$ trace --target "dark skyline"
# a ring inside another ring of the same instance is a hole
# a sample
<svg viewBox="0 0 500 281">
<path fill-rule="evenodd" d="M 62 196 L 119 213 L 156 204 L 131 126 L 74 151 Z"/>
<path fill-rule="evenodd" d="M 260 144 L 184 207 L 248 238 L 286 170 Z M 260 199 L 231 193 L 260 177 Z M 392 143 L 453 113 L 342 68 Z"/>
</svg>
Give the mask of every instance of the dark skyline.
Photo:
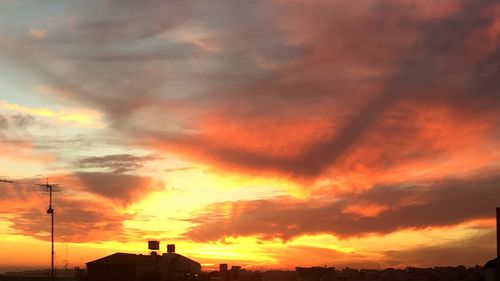
<svg viewBox="0 0 500 281">
<path fill-rule="evenodd" d="M 493 0 L 304 0 L 205 0 L 106 0 L 72 1 L 0 0 L 0 179 L 13 182 L 0 181 L 0 248 L 13 256 L 0 258 L 0 268 L 48 266 L 50 233 L 46 194 L 33 192 L 33 185 L 47 178 L 65 188 L 54 196 L 56 268 L 69 259 L 74 266 L 116 252 L 146 253 L 143 242 L 154 238 L 176 244 L 207 269 L 222 262 L 253 268 L 289 268 L 320 265 L 361 268 L 395 268 L 482 264 L 495 256 L 495 209 L 500 203 L 500 2 Z"/>
</svg>

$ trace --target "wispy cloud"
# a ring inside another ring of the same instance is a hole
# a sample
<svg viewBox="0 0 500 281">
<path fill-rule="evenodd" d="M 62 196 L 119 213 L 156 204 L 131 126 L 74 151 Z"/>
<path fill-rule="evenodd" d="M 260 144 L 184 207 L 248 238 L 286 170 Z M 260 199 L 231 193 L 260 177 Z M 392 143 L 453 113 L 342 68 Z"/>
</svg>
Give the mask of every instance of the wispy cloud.
<svg viewBox="0 0 500 281">
<path fill-rule="evenodd" d="M 47 31 L 42 29 L 36 28 L 30 28 L 29 33 L 33 38 L 37 39 L 41 39 L 45 37 L 46 37 Z"/>
<path fill-rule="evenodd" d="M 343 238 L 365 236 L 369 234 L 377 234 L 382 235 L 404 229 L 418 229 L 435 227 L 452 226 L 475 219 L 490 218 L 496 205 L 498 205 L 499 179 L 497 175 L 490 175 L 484 178 L 475 178 L 468 180 L 451 180 L 439 182 L 386 186 L 379 186 L 361 194 L 335 198 L 330 200 L 326 198 L 306 200 L 285 200 L 281 198 L 265 200 L 245 201 L 218 203 L 211 206 L 199 216 L 195 216 L 192 221 L 197 224 L 185 235 L 197 241 L 216 241 L 225 237 L 258 235 L 264 239 L 278 239 L 288 240 L 303 235 L 329 233 Z M 360 205 L 367 207 L 374 205 L 382 207 L 375 213 L 352 212 L 353 206 Z"/>
</svg>

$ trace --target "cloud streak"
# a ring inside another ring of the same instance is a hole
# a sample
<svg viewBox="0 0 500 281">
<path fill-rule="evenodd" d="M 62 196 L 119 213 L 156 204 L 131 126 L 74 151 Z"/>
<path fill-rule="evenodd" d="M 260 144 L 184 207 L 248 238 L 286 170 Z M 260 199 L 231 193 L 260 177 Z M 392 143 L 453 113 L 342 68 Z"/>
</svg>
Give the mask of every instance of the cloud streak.
<svg viewBox="0 0 500 281">
<path fill-rule="evenodd" d="M 78 169 L 91 168 L 103 168 L 111 171 L 115 174 L 120 174 L 129 171 L 133 171 L 144 167 L 144 164 L 157 159 L 157 157 L 149 156 L 136 156 L 129 154 L 117 154 L 111 155 L 89 157 L 77 160 L 76 166 Z"/>
<path fill-rule="evenodd" d="M 259 236 L 263 239 L 281 239 L 286 241 L 305 234 L 332 234 L 342 238 L 365 236 L 371 234 L 383 235 L 400 230 L 453 226 L 467 221 L 492 217 L 494 208 L 499 204 L 497 199 L 500 191 L 500 179 L 496 176 L 465 180 L 452 180 L 430 183 L 393 185 L 376 187 L 363 193 L 339 198 L 333 201 L 321 200 L 296 201 L 284 198 L 269 200 L 241 201 L 215 204 L 200 215 L 191 220 L 197 224 L 184 235 L 196 241 L 214 241 L 233 236 Z M 349 211 L 350 206 L 361 205 L 367 208 L 374 205 L 383 207 L 376 215 Z"/>
<path fill-rule="evenodd" d="M 138 201 L 149 192 L 163 190 L 163 184 L 160 182 L 156 182 L 153 178 L 146 176 L 98 172 L 77 172 L 73 174 L 75 179 L 80 182 L 84 191 L 87 191 L 117 202 L 126 204 Z"/>
<path fill-rule="evenodd" d="M 82 242 L 97 242 L 109 240 L 116 241 L 120 240 L 125 241 L 123 221 L 131 218 L 131 216 L 122 214 L 111 206 L 104 203 L 65 198 L 66 199 L 58 199 L 55 215 L 57 226 L 56 234 L 59 241 L 84 243 Z M 15 216 L 12 221 L 12 228 L 15 234 L 26 235 L 42 240 L 50 240 L 50 228 L 48 217 L 45 210 L 33 207 L 25 209 Z M 101 212 L 104 208 L 107 212 Z"/>
</svg>

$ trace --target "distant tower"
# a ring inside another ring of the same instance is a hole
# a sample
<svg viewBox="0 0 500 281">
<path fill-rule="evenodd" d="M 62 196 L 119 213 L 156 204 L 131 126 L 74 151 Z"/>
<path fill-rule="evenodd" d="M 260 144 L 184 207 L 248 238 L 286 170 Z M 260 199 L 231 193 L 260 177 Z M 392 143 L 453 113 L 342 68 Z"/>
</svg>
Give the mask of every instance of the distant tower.
<svg viewBox="0 0 500 281">
<path fill-rule="evenodd" d="M 167 252 L 170 253 L 175 253 L 175 244 L 168 244 L 167 247 Z"/>
<path fill-rule="evenodd" d="M 148 242 L 148 249 L 151 250 L 159 250 L 159 243 L 160 245 L 159 241 L 153 240 L 149 241 Z"/>
<path fill-rule="evenodd" d="M 66 241 L 65 246 L 65 260 L 63 260 L 64 262 L 64 270 L 67 271 L 68 269 L 69 264 L 68 253 L 68 245 Z"/>
</svg>

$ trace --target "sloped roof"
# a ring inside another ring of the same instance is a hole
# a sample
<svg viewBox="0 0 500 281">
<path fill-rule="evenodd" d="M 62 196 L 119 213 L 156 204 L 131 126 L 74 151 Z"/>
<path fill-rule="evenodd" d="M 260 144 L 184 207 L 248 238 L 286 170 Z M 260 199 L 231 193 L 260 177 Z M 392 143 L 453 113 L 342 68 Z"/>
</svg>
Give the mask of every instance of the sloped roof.
<svg viewBox="0 0 500 281">
<path fill-rule="evenodd" d="M 498 258 L 495 258 L 487 262 L 484 266 L 486 268 L 496 268 L 498 263 Z"/>
<path fill-rule="evenodd" d="M 175 253 L 165 253 L 161 256 L 164 262 L 168 262 L 170 263 L 175 262 L 178 260 L 182 260 L 186 261 L 190 263 L 194 263 L 199 265 L 199 263 L 189 258 L 179 254 Z"/>
<path fill-rule="evenodd" d="M 148 265 L 154 263 L 154 257 L 150 255 L 141 255 L 122 253 L 116 253 L 111 255 L 92 261 L 86 263 L 89 264 L 105 264 L 126 265 Z"/>
<path fill-rule="evenodd" d="M 89 264 L 97 264 L 130 265 L 150 265 L 155 263 L 155 261 L 161 263 L 166 263 L 173 264 L 182 261 L 194 264 L 200 265 L 199 263 L 191 259 L 176 253 L 166 253 L 162 255 L 155 256 L 149 255 L 142 255 L 123 253 L 117 253 L 92 261 L 86 263 Z"/>
</svg>

